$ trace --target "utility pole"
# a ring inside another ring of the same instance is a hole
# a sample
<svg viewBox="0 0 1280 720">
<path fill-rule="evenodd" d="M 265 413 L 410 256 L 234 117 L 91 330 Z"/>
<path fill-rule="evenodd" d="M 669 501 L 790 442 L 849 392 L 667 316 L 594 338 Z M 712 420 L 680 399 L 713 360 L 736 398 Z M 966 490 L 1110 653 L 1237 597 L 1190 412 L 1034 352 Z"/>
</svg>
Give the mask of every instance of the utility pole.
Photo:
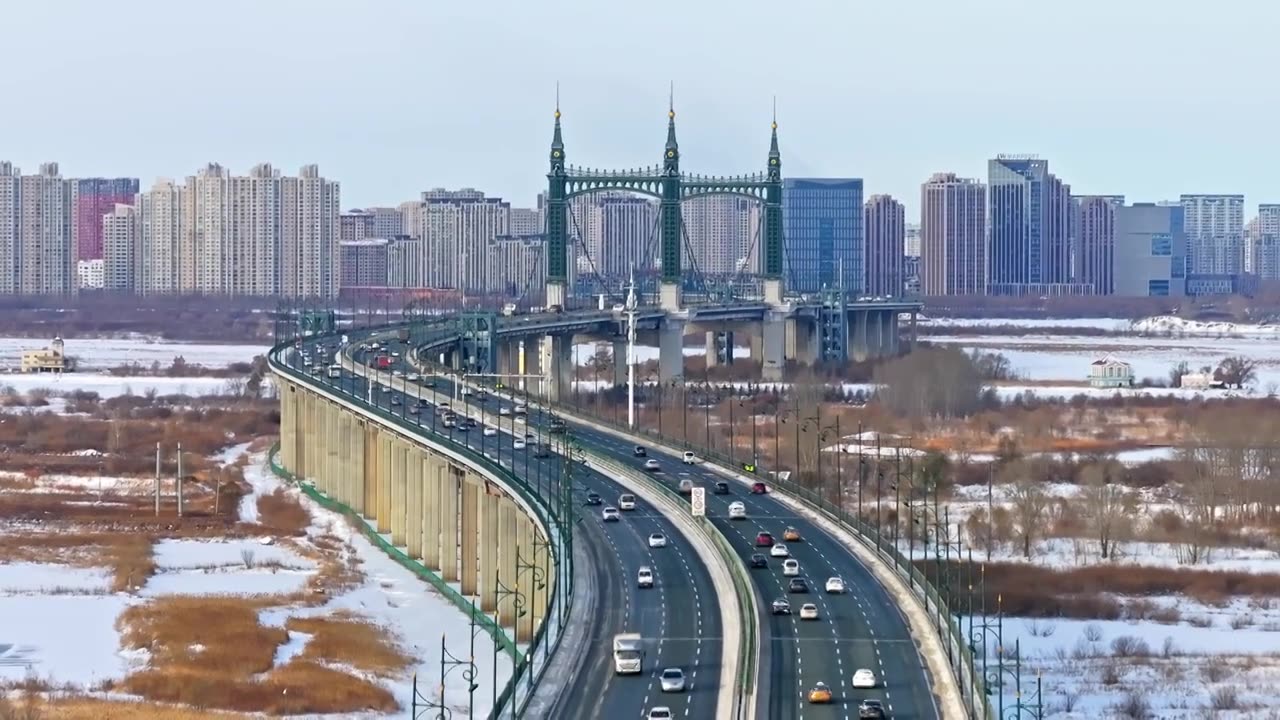
<svg viewBox="0 0 1280 720">
<path fill-rule="evenodd" d="M 177 471 L 176 484 L 177 506 L 177 513 L 178 517 L 183 517 L 183 486 L 182 463 L 182 454 L 181 443 L 177 444 Z"/>
<path fill-rule="evenodd" d="M 155 514 L 158 518 L 160 514 L 161 494 L 161 447 L 159 442 L 156 442 L 156 449 L 155 480 L 154 484 L 155 506 Z"/>
<path fill-rule="evenodd" d="M 626 306 L 628 322 L 627 362 L 628 382 L 628 428 L 634 429 L 635 425 L 635 355 L 634 351 L 636 331 L 635 325 L 636 313 L 636 303 L 634 277 L 634 263 L 631 263 Z"/>
</svg>

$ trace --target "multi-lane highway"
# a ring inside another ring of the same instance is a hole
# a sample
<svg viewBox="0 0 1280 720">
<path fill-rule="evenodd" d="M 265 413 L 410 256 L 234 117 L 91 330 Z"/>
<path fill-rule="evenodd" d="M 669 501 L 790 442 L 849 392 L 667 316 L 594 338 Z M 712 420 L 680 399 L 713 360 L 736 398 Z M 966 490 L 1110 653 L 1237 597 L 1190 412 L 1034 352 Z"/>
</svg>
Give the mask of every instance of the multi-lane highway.
<svg viewBox="0 0 1280 720">
<path fill-rule="evenodd" d="M 578 571 L 593 573 L 599 612 L 592 620 L 582 671 L 551 714 L 559 718 L 643 717 L 652 707 L 668 706 L 677 718 L 715 718 L 721 666 L 722 628 L 719 606 L 708 570 L 695 553 L 682 546 L 682 536 L 663 515 L 639 501 L 635 510 L 622 513 L 619 522 L 603 522 L 601 514 L 603 504 L 615 505 L 625 489 L 615 481 L 575 463 L 571 473 L 579 517 L 574 530 L 593 562 Z M 426 401 L 416 414 L 409 412 L 415 401 L 400 388 L 434 399 L 423 386 L 399 378 L 390 388 L 369 386 L 364 378 L 342 370 L 333 378 L 326 369 L 317 378 L 403 418 L 405 422 L 487 454 L 527 480 L 532 487 L 550 497 L 564 469 L 559 453 L 538 459 L 535 439 L 544 439 L 542 410 L 532 407 L 527 423 L 517 414 L 497 415 L 497 400 L 475 404 L 481 408 L 493 407 L 482 423 L 497 432 L 487 436 L 481 426 L 466 431 L 443 426 L 443 410 Z M 612 638 L 622 632 L 639 632 L 645 639 L 644 672 L 638 676 L 620 676 L 613 673 Z M 683 693 L 663 693 L 659 677 L 664 668 L 681 668 L 688 686 Z M 639 588 L 637 578 L 641 567 L 650 567 L 655 581 L 652 588 Z M 657 532 L 667 537 L 667 547 L 650 548 L 649 536 Z M 312 353 L 312 363 L 333 362 L 332 344 L 326 354 Z M 411 374 L 402 354 L 388 370 Z M 288 360 L 302 369 L 302 355 L 291 352 Z M 588 494 L 599 495 L 602 505 L 587 505 Z M 357 352 L 357 363 L 370 360 Z"/>
<path fill-rule="evenodd" d="M 843 543 L 769 494 L 752 495 L 745 484 L 729 481 L 725 475 L 701 464 L 685 465 L 682 459 L 659 448 L 646 447 L 646 457 L 635 457 L 635 444 L 619 435 L 568 419 L 575 440 L 587 450 L 641 468 L 648 457 L 658 458 L 663 470 L 654 475 L 674 488 L 686 478 L 707 489 L 708 511 L 714 524 L 731 542 L 746 563 L 755 552 L 767 555 L 768 566 L 751 572 L 765 618 L 762 641 L 768 645 L 767 679 L 762 684 L 758 716 L 772 718 L 855 718 L 862 699 L 880 699 L 891 718 L 937 718 L 939 714 L 924 666 L 900 609 L 872 573 Z M 782 576 L 782 558 L 771 557 L 767 547 L 756 547 L 756 534 L 767 531 L 780 543 L 787 528 L 798 530 L 802 541 L 786 544 L 810 590 L 803 594 L 789 592 L 790 578 Z M 809 705 L 808 693 L 820 682 L 833 691 L 830 705 Z M 860 669 L 872 670 L 877 684 L 874 688 L 853 688 L 853 674 Z M 842 594 L 827 594 L 824 586 L 831 577 L 841 578 L 848 589 Z M 745 504 L 746 519 L 730 521 L 727 508 L 732 501 Z M 791 615 L 772 615 L 769 606 L 778 598 L 789 600 Z M 805 603 L 817 604 L 818 620 L 800 620 L 799 609 Z M 716 482 L 729 482 L 730 495 L 713 494 Z"/>
</svg>

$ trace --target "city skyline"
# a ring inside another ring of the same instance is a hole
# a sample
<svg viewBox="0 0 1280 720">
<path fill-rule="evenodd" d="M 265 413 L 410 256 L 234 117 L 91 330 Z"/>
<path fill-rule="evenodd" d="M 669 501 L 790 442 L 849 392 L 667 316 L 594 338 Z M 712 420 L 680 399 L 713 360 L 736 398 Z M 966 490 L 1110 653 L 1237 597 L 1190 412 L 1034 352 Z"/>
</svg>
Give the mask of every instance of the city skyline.
<svg viewBox="0 0 1280 720">
<path fill-rule="evenodd" d="M 347 207 L 377 206 L 390 197 L 412 197 L 425 186 L 480 187 L 517 205 L 531 206 L 541 184 L 543 146 L 558 80 L 567 131 L 574 135 L 575 157 L 587 165 L 626 167 L 657 162 L 669 81 L 673 79 L 688 170 L 729 174 L 754 171 L 775 94 L 791 176 L 861 177 L 868 191 L 902 198 L 908 218 L 919 217 L 918 185 L 936 171 L 981 178 L 986 159 L 1003 152 L 1034 152 L 1054 159 L 1055 171 L 1080 194 L 1120 193 L 1144 201 L 1174 200 L 1186 193 L 1233 193 L 1267 203 L 1280 150 L 1267 143 L 1269 101 L 1252 87 L 1250 68 L 1276 65 L 1280 51 L 1265 39 L 1280 11 L 1269 7 L 1223 7 L 1205 15 L 1183 0 L 1113 4 L 1084 0 L 1072 14 L 1054 13 L 1055 33 L 1041 32 L 1048 10 L 1009 0 L 993 0 L 921 13 L 905 6 L 854 7 L 819 2 L 806 13 L 786 13 L 764 3 L 744 2 L 731 15 L 662 1 L 640 13 L 613 7 L 566 13 L 513 5 L 494 16 L 494 8 L 375 3 L 365 11 L 382 30 L 367 40 L 349 34 L 350 6 L 330 1 L 255 4 L 240 0 L 177 12 L 156 0 L 137 0 L 139 23 L 109 6 L 82 2 L 73 28 L 53 5 L 28 3 L 9 12 L 15 57 L 44 53 L 43 38 L 62 37 L 57 57 L 0 79 L 0 93 L 10 107 L 41 110 L 0 115 L 0 137 L 21 139 L 0 155 L 27 168 L 56 157 L 76 177 L 162 177 L 212 160 L 247 168 L 265 157 L 286 168 L 316 162 L 347 184 Z M 983 69 L 1002 56 L 1002 43 L 972 42 L 991 33 L 1012 38 L 1034 33 L 1042 50 L 1039 62 L 1007 65 L 999 83 L 958 84 L 940 69 L 957 63 Z M 91 62 L 158 72 L 161 94 L 71 71 Z M 225 47 L 266 47 L 284 83 L 265 80 L 254 60 L 225 55 Z M 772 61 L 745 74 L 733 48 L 768 37 Z M 638 52 L 651 61 L 632 68 L 598 59 Z M 434 78 L 429 92 L 403 93 L 425 69 Z M 853 69 L 813 82 L 816 67 Z M 325 46 L 321 57 L 287 48 Z M 80 121 L 87 107 L 95 108 L 94 124 Z M 466 73 L 431 72 L 463 65 Z"/>
</svg>

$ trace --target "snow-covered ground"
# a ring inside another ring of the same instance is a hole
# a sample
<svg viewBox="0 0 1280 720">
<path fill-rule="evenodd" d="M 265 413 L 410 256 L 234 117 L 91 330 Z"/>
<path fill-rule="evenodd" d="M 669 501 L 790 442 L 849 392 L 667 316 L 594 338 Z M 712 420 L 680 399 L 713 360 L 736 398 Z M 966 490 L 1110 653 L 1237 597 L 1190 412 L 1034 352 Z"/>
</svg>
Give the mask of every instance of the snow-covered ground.
<svg viewBox="0 0 1280 720">
<path fill-rule="evenodd" d="M 149 367 L 156 362 L 165 368 L 177 357 L 182 356 L 187 363 L 211 367 L 224 367 L 233 363 L 250 361 L 256 356 L 265 354 L 270 346 L 246 344 L 208 344 L 176 342 L 136 336 L 122 339 L 102 338 L 64 338 L 64 350 L 67 355 L 75 358 L 81 369 L 102 369 L 134 363 Z M 0 338 L 0 368 L 18 369 L 23 351 L 39 349 L 48 346 L 48 341 L 35 338 Z"/>
<path fill-rule="evenodd" d="M 920 317 L 917 321 L 921 327 L 938 328 L 971 328 L 1012 327 L 1035 329 L 1088 328 L 1115 332 L 1126 332 L 1132 327 L 1132 322 L 1126 319 L 1108 318 L 1027 319 L 1023 318 L 932 318 Z"/>
<path fill-rule="evenodd" d="M 197 396 L 222 394 L 228 390 L 228 379 L 212 377 L 118 377 L 102 373 L 75 372 L 62 374 L 36 374 L 0 373 L 0 388 L 9 387 L 24 394 L 34 389 L 46 389 L 53 393 L 65 395 L 77 391 L 95 392 L 104 399 L 128 394 L 141 395 L 153 390 L 160 395 L 170 395 L 175 394 Z"/>
<path fill-rule="evenodd" d="M 1051 319 L 1001 318 L 918 318 L 919 326 L 934 329 L 997 328 L 1009 327 L 1031 330 L 1093 329 L 1122 334 L 1216 337 L 1233 337 L 1280 338 L 1280 325 L 1188 320 L 1174 316 L 1156 316 L 1137 320 L 1114 318 L 1055 318 Z"/>
<path fill-rule="evenodd" d="M 6 588 L 0 588 L 0 681 L 19 681 L 32 676 L 89 688 L 100 681 L 121 678 L 136 661 L 132 654 L 121 652 L 115 623 L 119 615 L 137 600 L 127 595 L 16 593 Z M 53 565 L 41 573 L 54 581 L 64 570 L 68 572 L 67 582 L 74 582 L 81 575 L 76 569 Z"/>
</svg>

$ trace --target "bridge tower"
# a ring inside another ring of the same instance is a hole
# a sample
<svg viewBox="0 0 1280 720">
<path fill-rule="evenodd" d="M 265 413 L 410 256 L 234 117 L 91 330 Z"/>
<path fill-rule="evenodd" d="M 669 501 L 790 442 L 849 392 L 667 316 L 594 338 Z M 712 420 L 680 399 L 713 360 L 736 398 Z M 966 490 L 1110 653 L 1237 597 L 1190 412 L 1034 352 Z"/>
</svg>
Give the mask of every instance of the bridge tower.
<svg viewBox="0 0 1280 720">
<path fill-rule="evenodd" d="M 763 210 L 761 241 L 758 249 L 761 273 L 765 283 L 765 300 L 779 306 L 783 296 L 783 228 L 782 215 L 783 189 L 775 112 L 766 172 L 740 176 L 707 176 L 682 173 L 680 166 L 680 151 L 676 137 L 674 103 L 669 103 L 667 135 L 662 165 L 630 170 L 606 170 L 572 167 L 567 164 L 561 125 L 561 115 L 557 99 L 553 137 L 550 149 L 546 213 L 547 285 L 547 305 L 564 307 L 568 294 L 569 201 L 575 196 L 595 192 L 617 190 L 647 195 L 659 200 L 659 220 L 661 272 L 660 304 L 667 311 L 678 311 L 682 305 L 681 290 L 687 283 L 682 255 L 684 232 L 681 210 L 682 201 L 705 195 L 727 194 L 743 196 L 760 202 Z"/>
</svg>

